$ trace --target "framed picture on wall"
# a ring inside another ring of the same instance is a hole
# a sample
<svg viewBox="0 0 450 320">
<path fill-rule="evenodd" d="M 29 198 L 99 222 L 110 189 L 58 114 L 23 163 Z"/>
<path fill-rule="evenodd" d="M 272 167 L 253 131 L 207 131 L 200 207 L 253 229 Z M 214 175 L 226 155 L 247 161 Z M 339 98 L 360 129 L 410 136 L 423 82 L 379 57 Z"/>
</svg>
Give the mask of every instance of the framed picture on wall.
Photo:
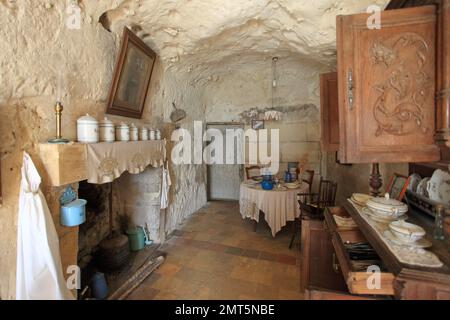
<svg viewBox="0 0 450 320">
<path fill-rule="evenodd" d="M 143 111 L 153 69 L 156 58 L 156 54 L 136 35 L 126 27 L 124 28 L 122 46 L 117 61 L 110 91 L 106 113 L 128 117 L 137 118 L 141 118 Z"/>
<path fill-rule="evenodd" d="M 261 130 L 265 128 L 265 125 L 264 120 L 259 120 L 255 119 L 253 120 L 252 121 L 252 129 L 257 130 Z"/>
</svg>

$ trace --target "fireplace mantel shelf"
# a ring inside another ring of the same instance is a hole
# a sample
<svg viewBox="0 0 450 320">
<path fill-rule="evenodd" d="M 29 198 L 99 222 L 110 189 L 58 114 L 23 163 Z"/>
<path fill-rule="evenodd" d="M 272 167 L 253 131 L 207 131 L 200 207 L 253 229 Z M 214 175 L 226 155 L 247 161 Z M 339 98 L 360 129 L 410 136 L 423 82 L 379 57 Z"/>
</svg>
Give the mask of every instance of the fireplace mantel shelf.
<svg viewBox="0 0 450 320">
<path fill-rule="evenodd" d="M 155 167 L 162 166 L 166 157 L 166 140 L 152 140 L 150 141 L 122 142 L 87 144 L 76 143 L 64 144 L 55 144 L 43 143 L 39 145 L 39 152 L 40 158 L 45 169 L 45 178 L 49 186 L 62 186 L 86 180 L 91 183 L 97 184 L 110 182 L 117 178 L 125 171 L 135 174 L 142 172 L 147 166 L 151 165 Z"/>
</svg>

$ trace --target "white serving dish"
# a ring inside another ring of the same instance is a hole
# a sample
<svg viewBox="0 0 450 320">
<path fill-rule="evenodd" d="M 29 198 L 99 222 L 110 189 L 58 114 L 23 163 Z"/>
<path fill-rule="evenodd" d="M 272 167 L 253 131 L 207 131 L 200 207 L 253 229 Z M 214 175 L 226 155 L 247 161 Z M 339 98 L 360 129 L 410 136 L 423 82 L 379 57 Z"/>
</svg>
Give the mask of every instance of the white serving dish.
<svg viewBox="0 0 450 320">
<path fill-rule="evenodd" d="M 412 224 L 404 221 L 396 221 L 389 224 L 389 228 L 393 235 L 401 241 L 408 243 L 412 243 L 418 241 L 424 237 L 426 233 L 424 229 L 417 225 Z"/>
<path fill-rule="evenodd" d="M 433 174 L 431 178 L 427 183 L 427 190 L 429 198 L 432 200 L 445 205 L 450 205 L 450 174 L 442 170 L 438 169 Z"/>
<path fill-rule="evenodd" d="M 352 201 L 361 206 L 366 206 L 368 200 L 372 199 L 374 197 L 367 194 L 355 193 L 354 193 L 351 198 Z"/>
<path fill-rule="evenodd" d="M 139 134 L 139 139 L 142 141 L 147 141 L 149 137 L 148 136 L 148 129 L 144 127 L 142 127 L 141 129 L 140 127 Z"/>
<path fill-rule="evenodd" d="M 120 124 L 116 126 L 115 135 L 116 133 L 116 140 L 119 141 L 129 141 L 130 139 L 130 133 L 129 126 L 125 123 L 120 123 Z"/>
<path fill-rule="evenodd" d="M 83 143 L 97 143 L 99 140 L 99 125 L 97 120 L 88 114 L 84 116 L 80 117 L 77 121 L 77 141 Z"/>
<path fill-rule="evenodd" d="M 405 213 L 399 216 L 394 217 L 384 216 L 377 213 L 375 213 L 370 209 L 366 207 L 362 207 L 362 212 L 368 216 L 371 220 L 381 223 L 385 224 L 389 224 L 392 222 L 400 220 L 404 220 L 408 219 L 408 217 Z"/>
<path fill-rule="evenodd" d="M 390 229 L 386 229 L 383 234 L 385 238 L 386 238 L 394 244 L 396 245 L 413 248 L 428 248 L 432 246 L 432 243 L 428 240 L 424 238 L 422 238 L 419 240 L 415 242 L 405 242 L 396 237 Z"/>
<path fill-rule="evenodd" d="M 385 218 L 389 218 L 394 219 L 399 217 L 405 214 L 408 210 L 408 206 L 402 202 L 394 199 L 390 199 L 388 194 L 386 194 L 385 197 L 377 197 L 367 200 L 366 204 L 369 209 L 375 214 L 381 216 Z"/>
<path fill-rule="evenodd" d="M 139 139 L 139 131 L 138 127 L 137 127 L 132 123 L 130 127 L 129 126 L 130 137 L 130 141 L 138 141 Z"/>
<path fill-rule="evenodd" d="M 109 120 L 105 117 L 104 119 L 99 122 L 99 140 L 102 142 L 114 142 L 115 140 L 115 127 L 113 122 Z"/>
</svg>

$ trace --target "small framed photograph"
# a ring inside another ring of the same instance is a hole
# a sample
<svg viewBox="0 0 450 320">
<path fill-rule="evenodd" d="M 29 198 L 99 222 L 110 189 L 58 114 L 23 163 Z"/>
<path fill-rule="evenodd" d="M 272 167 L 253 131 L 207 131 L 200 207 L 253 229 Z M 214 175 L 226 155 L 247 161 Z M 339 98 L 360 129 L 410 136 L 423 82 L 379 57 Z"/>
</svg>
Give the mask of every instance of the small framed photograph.
<svg viewBox="0 0 450 320">
<path fill-rule="evenodd" d="M 394 173 L 394 174 L 391 178 L 387 188 L 387 192 L 388 192 L 391 199 L 395 199 L 401 201 L 403 200 L 404 196 L 409 185 L 410 179 L 410 178 L 397 173 Z"/>
<path fill-rule="evenodd" d="M 257 130 L 261 130 L 265 128 L 265 125 L 264 120 L 258 120 L 254 119 L 253 121 L 252 119 L 252 129 Z"/>
</svg>

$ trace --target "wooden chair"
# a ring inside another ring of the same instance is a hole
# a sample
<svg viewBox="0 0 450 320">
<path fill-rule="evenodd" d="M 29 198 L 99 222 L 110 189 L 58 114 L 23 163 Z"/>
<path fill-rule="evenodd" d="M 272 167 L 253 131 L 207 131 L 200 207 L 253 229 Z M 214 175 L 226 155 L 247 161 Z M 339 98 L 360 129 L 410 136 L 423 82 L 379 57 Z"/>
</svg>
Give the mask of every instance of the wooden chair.
<svg viewBox="0 0 450 320">
<path fill-rule="evenodd" d="M 310 194 L 312 192 L 312 188 L 314 176 L 315 172 L 312 170 L 307 170 L 303 172 L 301 176 L 301 181 L 307 183 L 309 186 L 309 192 Z"/>
<path fill-rule="evenodd" d="M 300 223 L 301 225 L 301 220 L 304 216 L 308 216 L 312 218 L 322 218 L 325 207 L 335 206 L 335 202 L 337 190 L 337 183 L 328 180 L 324 180 L 321 176 L 318 193 L 304 193 L 298 194 L 299 199 L 298 201 L 300 208 Z M 292 236 L 289 248 L 291 248 L 295 239 L 300 233 L 300 227 L 298 226 L 295 231 L 294 235 Z"/>
<path fill-rule="evenodd" d="M 251 166 L 245 168 L 246 174 L 246 179 L 251 179 L 262 178 L 261 171 L 261 167 L 257 166 Z"/>
</svg>

